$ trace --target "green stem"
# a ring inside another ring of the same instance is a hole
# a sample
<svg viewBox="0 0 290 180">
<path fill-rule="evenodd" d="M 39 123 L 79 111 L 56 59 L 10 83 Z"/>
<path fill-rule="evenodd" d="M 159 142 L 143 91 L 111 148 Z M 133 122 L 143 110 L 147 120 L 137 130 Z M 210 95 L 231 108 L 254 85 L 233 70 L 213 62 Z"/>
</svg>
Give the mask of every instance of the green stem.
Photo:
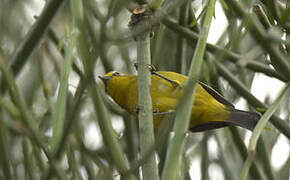
<svg viewBox="0 0 290 180">
<path fill-rule="evenodd" d="M 281 91 L 276 99 L 264 114 L 259 121 L 255 128 L 251 137 L 249 147 L 249 151 L 255 151 L 258 138 L 260 137 L 261 133 L 265 126 L 268 121 L 277 109 L 278 108 L 280 103 L 284 100 L 283 98 L 284 96 L 287 92 L 290 86 L 290 83 L 289 83 L 284 86 L 284 87 Z"/>
<path fill-rule="evenodd" d="M 280 21 L 280 16 L 281 14 L 279 8 L 279 3 L 277 1 L 269 0 L 264 0 L 265 6 L 266 4 L 267 9 L 271 15 L 276 21 Z"/>
<path fill-rule="evenodd" d="M 4 120 L 4 112 L 1 106 L 2 96 L 1 91 L 0 93 L 0 156 L 1 160 L 0 162 L 0 166 L 2 170 L 3 175 L 7 180 L 11 180 L 13 176 L 12 177 L 12 173 L 11 168 L 12 170 L 11 161 L 10 148 L 10 144 L 8 140 L 8 128 Z M 1 53 L 0 55 L 1 57 Z"/>
<path fill-rule="evenodd" d="M 203 152 L 201 156 L 201 180 L 208 180 L 209 178 L 209 166 L 210 162 L 208 148 L 209 148 L 208 145 L 208 140 L 210 136 L 210 133 L 209 132 L 205 132 L 203 138 L 202 143 L 201 141 L 201 146 L 203 150 Z"/>
<path fill-rule="evenodd" d="M 165 36 L 166 33 L 165 28 L 163 25 L 160 25 L 154 33 L 155 33 L 155 40 L 150 42 L 152 42 L 152 61 L 151 63 L 155 65 L 157 68 L 161 66 L 162 64 L 161 58 L 162 60 L 164 54 L 160 53 L 164 47 L 164 43 L 166 39 Z"/>
<path fill-rule="evenodd" d="M 259 161 L 260 159 L 262 163 L 261 163 L 264 169 L 265 174 L 268 178 L 270 180 L 277 180 L 276 176 L 277 176 L 271 164 L 271 159 L 270 161 L 271 155 L 269 152 L 270 148 L 266 146 L 265 141 L 265 136 L 262 136 L 258 141 L 257 155 L 259 156 Z"/>
<path fill-rule="evenodd" d="M 33 144 L 32 143 L 33 149 L 33 151 L 32 151 L 35 157 L 36 165 L 41 172 L 44 172 L 46 167 L 46 165 L 44 161 L 44 159 L 38 146 L 37 146 Z"/>
<path fill-rule="evenodd" d="M 72 62 L 72 69 L 78 74 L 80 78 L 80 82 L 77 88 L 72 105 L 71 111 L 66 113 L 68 115 L 66 118 L 65 129 L 64 134 L 63 134 L 59 143 L 59 146 L 55 149 L 55 153 L 54 156 L 58 159 L 65 148 L 62 147 L 66 144 L 65 143 L 66 139 L 71 130 L 71 128 L 73 124 L 76 120 L 78 118 L 77 114 L 81 111 L 81 97 L 83 96 L 85 88 L 85 83 L 84 76 L 82 72 L 75 63 L 76 62 Z M 49 36 L 56 46 L 59 44 L 59 41 L 56 36 L 52 30 L 49 30 L 48 33 Z M 63 48 L 59 50 L 62 56 L 65 58 L 65 52 L 64 48 Z M 48 101 L 50 101 L 48 97 Z"/>
<path fill-rule="evenodd" d="M 25 174 L 25 178 L 31 180 L 37 179 L 35 177 L 35 174 L 33 164 L 31 155 L 29 148 L 29 141 L 25 138 L 23 138 L 22 141 L 22 146 L 24 162 Z"/>
<path fill-rule="evenodd" d="M 57 36 L 52 29 L 49 29 L 47 33 L 48 38 L 53 42 L 56 47 L 58 47 L 58 46 L 60 43 L 59 38 L 58 40 Z M 81 79 L 83 79 L 83 74 L 82 72 L 76 64 L 77 63 L 73 62 L 72 69 L 78 74 Z M 60 48 L 60 49 L 58 48 L 59 51 L 63 58 L 65 55 L 64 48 Z"/>
<path fill-rule="evenodd" d="M 60 86 L 57 99 L 56 107 L 54 111 L 55 111 L 53 125 L 53 133 L 51 141 L 51 150 L 54 155 L 58 149 L 60 145 L 62 137 L 64 133 L 64 128 L 66 111 L 67 105 L 68 85 L 69 75 L 71 70 L 72 64 L 72 56 L 73 58 L 72 52 L 75 45 L 76 39 L 77 38 L 76 34 L 72 34 L 70 38 L 69 39 L 69 44 L 67 48 L 66 49 L 64 66 L 63 64 L 62 69 L 60 85 Z"/>
<path fill-rule="evenodd" d="M 186 52 L 187 46 L 186 39 L 183 37 L 179 35 L 177 40 L 177 44 L 176 61 L 176 72 L 180 73 L 184 73 L 185 71 L 185 66 L 182 65 L 185 65 L 187 63 L 186 60 Z M 179 14 L 179 24 L 183 26 L 187 26 L 188 20 L 189 3 L 185 3 L 180 7 Z"/>
<path fill-rule="evenodd" d="M 223 168 L 224 175 L 226 180 L 229 179 L 234 179 L 234 177 L 233 173 L 234 173 L 230 166 L 230 164 L 228 162 L 227 153 L 226 149 L 224 149 L 222 145 L 222 141 L 223 137 L 219 137 L 221 136 L 217 133 L 216 134 L 215 132 L 214 137 L 218 146 L 219 151 L 218 152 L 218 158 L 220 163 Z"/>
<path fill-rule="evenodd" d="M 20 71 L 23 67 L 27 61 L 29 56 L 30 56 L 34 49 L 38 44 L 42 37 L 45 33 L 48 28 L 50 23 L 61 6 L 65 0 L 49 0 L 51 1 L 47 1 L 46 5 L 40 16 L 37 19 L 35 23 L 30 30 L 20 45 L 19 45 L 10 62 L 12 62 L 10 66 L 14 75 L 17 76 Z M 1 87 L 3 91 L 1 92 L 5 93 L 6 89 L 6 86 L 4 86 L 4 82 L 3 77 L 0 82 L 0 87 Z"/>
<path fill-rule="evenodd" d="M 282 101 L 284 96 L 287 92 L 290 86 L 290 84 L 286 84 L 276 99 L 264 114 L 261 118 L 256 126 L 252 135 L 250 139 L 249 148 L 249 153 L 246 161 L 243 167 L 243 169 L 240 175 L 240 180 L 246 180 L 246 179 L 248 175 L 249 168 L 250 168 L 254 159 L 254 158 L 256 147 L 257 142 L 260 136 L 263 129 L 270 118 L 272 116 L 279 106 L 279 105 Z"/>
<path fill-rule="evenodd" d="M 138 73 L 138 106 L 139 110 L 138 115 L 139 122 L 140 142 L 140 147 L 141 157 L 145 156 L 147 152 L 151 151 L 152 147 L 154 147 L 155 142 L 154 137 L 153 121 L 152 108 L 152 102 L 150 93 L 151 79 L 151 73 L 148 65 L 152 64 L 151 63 L 150 50 L 150 37 L 149 32 L 138 35 L 140 36 L 136 37 L 137 43 L 137 51 Z M 142 172 L 144 180 L 159 180 L 158 171 L 154 150 L 151 154 L 142 166 Z"/>
<path fill-rule="evenodd" d="M 206 42 L 211 22 L 213 15 L 215 4 L 215 0 L 210 0 L 208 5 L 208 9 L 205 18 L 204 22 L 198 42 L 196 48 L 191 65 L 190 69 L 189 76 L 187 83 L 184 88 L 184 91 L 179 104 L 177 108 L 176 113 L 174 128 L 174 137 L 170 140 L 168 150 L 166 155 L 165 164 L 162 174 L 162 180 L 172 180 L 177 178 L 177 174 L 180 166 L 180 157 L 182 156 L 182 152 L 184 145 L 184 140 L 186 136 L 186 132 L 188 128 L 190 120 L 192 107 L 194 100 L 195 90 L 195 86 L 199 78 L 205 49 L 206 45 Z"/>
<path fill-rule="evenodd" d="M 239 180 L 246 180 L 249 172 L 249 170 L 252 164 L 254 157 L 255 156 L 251 153 L 249 153 L 247 158 L 244 164 L 244 167 L 242 169 L 240 176 L 239 175 Z"/>
<path fill-rule="evenodd" d="M 82 99 L 85 89 L 85 83 L 84 81 L 80 81 L 75 94 L 73 102 L 71 103 L 70 110 L 65 114 L 67 115 L 65 119 L 65 130 L 62 136 L 60 142 L 59 140 L 59 145 L 57 149 L 55 149 L 55 154 L 54 154 L 56 158 L 59 158 L 61 154 L 65 149 L 64 146 L 69 134 L 70 134 L 72 128 L 79 117 L 80 111 L 81 113 L 83 103 L 83 99 Z M 83 78 L 82 80 L 84 80 Z"/>
<path fill-rule="evenodd" d="M 260 21 L 263 25 L 265 29 L 269 29 L 272 26 L 269 20 L 268 19 L 268 18 L 263 9 L 261 6 L 262 5 L 257 4 L 254 4 L 253 7 L 253 11 L 257 16 Z"/>
<path fill-rule="evenodd" d="M 238 131 L 236 127 L 230 126 L 229 128 L 234 142 L 241 157 L 245 162 L 247 158 L 248 153 L 247 150 L 247 149 L 241 136 Z M 251 168 L 250 167 L 250 172 L 253 179 L 258 180 L 262 180 L 264 179 L 261 172 L 260 172 L 256 162 L 253 162 L 253 164 Z"/>
<path fill-rule="evenodd" d="M 79 165 L 75 156 L 75 152 L 72 146 L 70 146 L 69 148 L 68 146 L 67 156 L 68 160 L 69 170 L 71 172 L 72 176 L 72 180 L 82 179 L 82 177 L 80 171 Z"/>
</svg>

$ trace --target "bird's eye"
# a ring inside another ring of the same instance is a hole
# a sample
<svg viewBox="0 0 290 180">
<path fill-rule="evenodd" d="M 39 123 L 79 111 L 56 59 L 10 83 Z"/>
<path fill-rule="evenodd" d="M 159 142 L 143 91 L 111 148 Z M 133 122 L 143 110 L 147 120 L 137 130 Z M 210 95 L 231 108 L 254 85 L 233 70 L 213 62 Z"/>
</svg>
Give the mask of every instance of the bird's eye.
<svg viewBox="0 0 290 180">
<path fill-rule="evenodd" d="M 120 73 L 116 71 L 116 72 L 113 73 L 112 76 L 120 76 Z"/>
</svg>

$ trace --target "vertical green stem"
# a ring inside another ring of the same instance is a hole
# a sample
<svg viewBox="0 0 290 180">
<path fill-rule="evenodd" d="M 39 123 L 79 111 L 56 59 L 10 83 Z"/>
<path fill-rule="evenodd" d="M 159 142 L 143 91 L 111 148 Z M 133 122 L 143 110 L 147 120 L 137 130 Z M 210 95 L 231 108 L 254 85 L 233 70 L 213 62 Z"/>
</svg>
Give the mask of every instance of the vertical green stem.
<svg viewBox="0 0 290 180">
<path fill-rule="evenodd" d="M 203 139 L 201 143 L 201 147 L 203 151 L 201 158 L 201 180 L 208 180 L 209 178 L 209 167 L 210 161 L 208 151 L 208 146 L 209 132 L 205 132 L 204 135 Z"/>
<path fill-rule="evenodd" d="M 254 160 L 254 155 L 253 153 L 249 153 L 247 158 L 244 164 L 244 168 L 243 166 L 241 173 L 239 177 L 239 180 L 246 180 L 249 172 L 249 170 L 252 164 L 253 158 Z"/>
<path fill-rule="evenodd" d="M 174 129 L 174 135 L 169 145 L 166 157 L 164 169 L 162 173 L 162 180 L 173 180 L 177 178 L 177 170 L 179 169 L 180 161 L 180 157 L 181 157 L 184 144 L 185 134 L 188 129 L 191 114 L 192 106 L 194 101 L 195 87 L 196 82 L 198 81 L 201 69 L 203 57 L 206 45 L 207 36 L 208 36 L 209 29 L 213 15 L 215 4 L 215 0 L 210 0 L 208 6 L 207 14 L 206 14 L 203 26 L 201 32 L 200 37 L 198 41 L 191 65 L 189 77 L 182 96 L 179 106 L 177 107 L 176 114 Z"/>
<path fill-rule="evenodd" d="M 152 107 L 152 102 L 150 93 L 151 79 L 151 73 L 148 65 L 152 64 L 151 63 L 150 50 L 150 37 L 149 32 L 144 32 L 146 33 L 140 35 L 136 38 L 137 42 L 137 51 L 138 73 L 138 109 L 139 107 L 138 116 L 139 120 L 140 140 L 140 146 L 141 157 L 143 157 L 153 148 L 155 143 L 154 136 L 153 122 Z M 154 150 L 152 152 L 148 159 L 142 166 L 142 172 L 144 180 L 159 180 L 158 171 Z"/>
<path fill-rule="evenodd" d="M 176 61 L 176 72 L 183 73 L 185 72 L 185 68 L 188 63 L 186 60 L 186 54 L 187 46 L 186 39 L 180 35 L 179 35 L 177 40 L 177 44 Z M 189 3 L 185 3 L 180 7 L 179 14 L 179 24 L 183 26 L 187 26 L 188 20 L 188 15 Z"/>
<path fill-rule="evenodd" d="M 248 153 L 247 154 L 247 149 L 241 136 L 239 133 L 237 128 L 232 126 L 233 127 L 229 127 L 230 132 L 233 139 L 233 141 L 241 157 L 244 161 L 246 161 Z M 259 169 L 258 164 L 255 162 L 253 162 L 253 164 L 251 168 L 250 169 L 251 177 L 256 180 L 264 180 L 263 175 Z"/>
<path fill-rule="evenodd" d="M 29 145 L 30 145 L 29 141 L 25 138 L 23 138 L 22 141 L 22 146 L 24 162 L 25 174 L 25 179 L 33 180 L 36 179 L 35 176 L 34 168 L 30 150 L 29 149 Z"/>
<path fill-rule="evenodd" d="M 57 102 L 54 115 L 53 128 L 53 134 L 51 142 L 52 150 L 53 154 L 54 154 L 60 145 L 63 134 L 65 121 L 65 117 L 67 104 L 68 86 L 68 83 L 69 75 L 72 65 L 72 55 L 73 47 L 75 46 L 76 38 L 77 38 L 76 34 L 73 34 L 69 39 L 69 44 L 66 50 L 64 65 L 62 67 L 62 72 L 61 77 L 60 86 L 58 94 Z"/>
<path fill-rule="evenodd" d="M 4 121 L 3 111 L 1 106 L 2 96 L 1 91 L 0 93 L 0 159 L 1 157 L 0 166 L 2 170 L 3 174 L 3 177 L 4 175 L 5 179 L 10 180 L 12 179 L 11 168 L 11 157 L 9 152 L 10 146 L 10 144 L 8 140 L 8 136 L 7 127 Z M 0 57 L 1 59 L 1 55 L 0 53 Z"/>
</svg>

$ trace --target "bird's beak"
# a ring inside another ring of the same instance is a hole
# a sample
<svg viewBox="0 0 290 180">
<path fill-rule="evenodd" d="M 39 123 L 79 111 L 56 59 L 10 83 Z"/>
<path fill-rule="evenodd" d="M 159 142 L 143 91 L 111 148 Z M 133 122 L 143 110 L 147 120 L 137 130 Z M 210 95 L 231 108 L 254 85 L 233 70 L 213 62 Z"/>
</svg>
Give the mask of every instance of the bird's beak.
<svg viewBox="0 0 290 180">
<path fill-rule="evenodd" d="M 108 92 L 107 81 L 112 78 L 109 76 L 98 76 L 103 82 L 104 83 L 105 91 L 106 92 Z"/>
<path fill-rule="evenodd" d="M 109 76 L 98 76 L 104 83 L 108 80 L 112 78 Z"/>
</svg>

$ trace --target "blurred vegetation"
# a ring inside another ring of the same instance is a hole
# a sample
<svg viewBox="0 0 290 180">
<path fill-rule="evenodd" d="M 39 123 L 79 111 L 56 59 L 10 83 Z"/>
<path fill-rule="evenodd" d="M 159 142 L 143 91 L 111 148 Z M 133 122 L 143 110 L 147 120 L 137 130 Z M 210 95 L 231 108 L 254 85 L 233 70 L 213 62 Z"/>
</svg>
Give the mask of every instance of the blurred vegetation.
<svg viewBox="0 0 290 180">
<path fill-rule="evenodd" d="M 49 0 L 45 1 L 29 0 L 0 0 L 0 179 L 10 180 L 23 179 L 140 179 L 140 167 L 152 153 L 152 150 L 140 158 L 140 148 L 138 136 L 137 121 L 108 98 L 100 86 L 96 77 L 112 70 L 135 74 L 133 64 L 137 61 L 135 37 L 147 30 L 151 30 L 151 62 L 159 70 L 173 71 L 188 74 L 191 62 L 203 25 L 208 9 L 208 1 L 184 1 L 179 0 L 165 1 L 127 0 L 123 1 L 111 0 L 87 0 L 81 1 Z M 262 103 L 250 91 L 256 77 L 267 76 L 286 85 L 290 80 L 290 3 L 286 0 L 268 0 L 250 1 L 220 0 L 215 2 L 220 4 L 228 24 L 223 33 L 214 45 L 207 43 L 199 81 L 205 82 L 225 96 L 229 101 L 235 103 L 242 99 L 246 100 L 248 109 L 264 113 L 277 97 L 269 93 Z M 197 179 L 195 173 L 201 173 L 201 179 L 238 179 L 249 153 L 245 140 L 249 135 L 248 131 L 233 126 L 203 133 L 188 133 L 181 158 L 181 165 L 178 169 L 178 179 Z M 271 160 L 273 150 L 279 140 L 286 139 L 289 150 L 290 128 L 290 95 L 289 91 L 280 102 L 279 107 L 269 121 L 270 130 L 264 130 L 257 143 L 256 153 L 249 172 L 249 179 L 263 179 L 275 180 L 289 178 L 290 156 L 284 157 L 285 163 L 277 169 Z M 133 10 L 141 4 L 150 4 L 155 13 L 149 21 L 149 26 L 142 26 L 133 32 L 127 27 Z M 155 149 L 158 153 L 159 175 L 162 174 L 169 135 L 164 132 L 155 136 Z"/>
</svg>

